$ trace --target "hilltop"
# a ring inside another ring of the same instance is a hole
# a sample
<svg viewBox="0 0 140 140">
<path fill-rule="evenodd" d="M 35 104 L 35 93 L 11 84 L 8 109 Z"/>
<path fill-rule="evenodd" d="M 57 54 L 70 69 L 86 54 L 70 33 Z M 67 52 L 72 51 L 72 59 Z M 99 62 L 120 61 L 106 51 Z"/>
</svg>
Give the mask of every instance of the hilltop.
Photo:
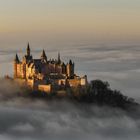
<svg viewBox="0 0 140 140">
<path fill-rule="evenodd" d="M 124 95 L 118 90 L 112 90 L 108 82 L 99 80 L 93 80 L 88 84 L 87 88 L 83 90 L 84 89 L 79 86 L 74 88 L 70 88 L 65 91 L 63 90 L 53 92 L 48 94 L 48 93 L 41 91 L 36 91 L 32 90 L 29 86 L 17 83 L 11 78 L 7 78 L 7 76 L 5 81 L 5 79 L 1 79 L 1 82 L 6 84 L 3 85 L 9 85 L 15 89 L 15 88 L 19 90 L 14 90 L 14 95 L 10 94 L 10 99 L 13 97 L 20 97 L 29 98 L 33 100 L 35 99 L 39 99 L 47 101 L 56 100 L 68 100 L 72 102 L 74 102 L 86 104 L 92 104 L 100 106 L 106 106 L 124 109 L 126 110 L 127 109 L 133 108 L 139 106 L 139 104 L 132 98 L 128 97 Z M 5 94 L 4 96 L 6 100 L 7 99 Z M 9 100 L 9 96 L 8 94 L 8 98 Z"/>
</svg>

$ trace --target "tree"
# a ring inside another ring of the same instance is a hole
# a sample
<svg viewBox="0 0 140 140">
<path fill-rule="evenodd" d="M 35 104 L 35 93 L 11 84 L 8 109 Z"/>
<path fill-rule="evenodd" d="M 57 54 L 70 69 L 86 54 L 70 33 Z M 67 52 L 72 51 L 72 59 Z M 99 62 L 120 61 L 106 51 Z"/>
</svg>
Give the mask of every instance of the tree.
<svg viewBox="0 0 140 140">
<path fill-rule="evenodd" d="M 134 99 L 130 98 L 127 98 L 129 97 L 123 95 L 120 91 L 116 90 L 112 90 L 110 87 L 109 83 L 107 82 L 106 82 L 99 80 L 94 80 L 90 82 L 88 89 L 88 94 L 85 94 L 85 95 L 81 97 L 82 101 L 88 102 L 91 103 L 95 103 L 101 105 L 107 105 L 111 106 L 116 107 L 124 108 L 131 104 L 135 104 Z"/>
</svg>

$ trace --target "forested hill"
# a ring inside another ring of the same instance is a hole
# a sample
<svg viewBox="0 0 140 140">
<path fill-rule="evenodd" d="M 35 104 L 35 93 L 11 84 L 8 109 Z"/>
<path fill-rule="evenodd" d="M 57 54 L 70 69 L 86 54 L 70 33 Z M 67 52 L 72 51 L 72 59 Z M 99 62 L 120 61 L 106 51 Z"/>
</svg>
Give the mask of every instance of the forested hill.
<svg viewBox="0 0 140 140">
<path fill-rule="evenodd" d="M 125 96 L 118 90 L 113 90 L 111 89 L 109 84 L 108 82 L 104 82 L 100 80 L 95 80 L 91 81 L 89 85 L 87 90 L 87 94 L 81 94 L 80 99 L 79 97 L 80 101 L 90 103 L 94 103 L 100 105 L 106 105 L 114 107 L 126 108 L 134 106 L 138 106 L 139 104 L 135 102 L 136 101 L 132 98 L 128 98 L 130 97 Z"/>
</svg>

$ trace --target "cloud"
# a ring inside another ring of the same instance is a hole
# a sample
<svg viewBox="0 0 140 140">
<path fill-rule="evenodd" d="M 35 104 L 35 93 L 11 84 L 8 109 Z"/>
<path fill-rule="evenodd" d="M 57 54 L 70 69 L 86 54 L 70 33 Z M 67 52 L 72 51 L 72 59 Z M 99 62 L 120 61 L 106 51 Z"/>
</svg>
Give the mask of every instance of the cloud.
<svg viewBox="0 0 140 140">
<path fill-rule="evenodd" d="M 93 106 L 85 106 L 77 104 L 73 104 L 68 102 L 62 101 L 57 102 L 46 103 L 46 108 L 42 109 L 44 110 L 36 109 L 32 110 L 31 108 L 10 108 L 4 107 L 0 109 L 1 114 L 0 118 L 1 127 L 0 132 L 4 139 L 8 136 L 14 139 L 19 139 L 27 138 L 30 140 L 36 139 L 34 140 L 41 139 L 43 140 L 48 139 L 76 139 L 81 140 L 87 139 L 91 140 L 93 139 L 97 140 L 100 139 L 104 140 L 111 139 L 131 139 L 138 140 L 139 138 L 140 124 L 140 120 L 131 117 L 121 110 L 113 109 L 105 107 L 101 108 Z M 35 101 L 34 104 L 38 104 Z"/>
<path fill-rule="evenodd" d="M 15 93 L 24 91 L 19 86 L 15 84 L 11 85 L 11 82 L 3 81 L 0 87 L 0 139 L 5 140 L 19 140 L 17 139 L 26 140 L 39 140 L 37 139 L 46 140 L 46 139 L 53 140 L 63 140 L 67 139 L 69 140 L 73 139 L 76 140 L 101 140 L 99 139 L 106 140 L 139 140 L 140 136 L 139 137 L 140 127 L 140 121 L 139 117 L 140 111 L 129 113 L 115 108 L 103 107 L 99 107 L 92 105 L 87 105 L 65 100 L 55 100 L 51 101 L 47 100 L 35 99 L 34 100 L 28 97 L 18 97 Z M 5 87 L 9 87 L 6 89 L 5 91 Z M 6 98 L 3 97 L 6 96 Z"/>
</svg>

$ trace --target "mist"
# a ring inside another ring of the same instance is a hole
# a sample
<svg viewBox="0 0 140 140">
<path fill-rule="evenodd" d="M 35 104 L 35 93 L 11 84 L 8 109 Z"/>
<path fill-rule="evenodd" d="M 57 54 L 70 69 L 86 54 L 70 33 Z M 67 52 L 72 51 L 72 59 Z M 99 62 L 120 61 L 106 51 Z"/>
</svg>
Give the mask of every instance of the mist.
<svg viewBox="0 0 140 140">
<path fill-rule="evenodd" d="M 26 140 L 44 140 L 48 139 L 53 140 L 73 139 L 78 140 L 101 140 L 99 139 L 106 140 L 138 140 L 140 139 L 139 133 L 140 131 L 140 123 L 139 115 L 140 113 L 138 108 L 135 113 L 127 112 L 123 110 L 117 108 L 113 108 L 104 106 L 105 107 L 100 107 L 90 104 L 92 105 L 83 104 L 72 101 L 64 100 L 66 99 L 57 100 L 53 100 L 33 99 L 29 97 L 24 95 L 22 87 L 15 83 L 11 84 L 11 81 L 1 80 L 0 91 L 0 139 L 5 140 L 19 140 L 17 139 Z M 22 93 L 23 96 L 17 96 L 17 93 Z"/>
</svg>

